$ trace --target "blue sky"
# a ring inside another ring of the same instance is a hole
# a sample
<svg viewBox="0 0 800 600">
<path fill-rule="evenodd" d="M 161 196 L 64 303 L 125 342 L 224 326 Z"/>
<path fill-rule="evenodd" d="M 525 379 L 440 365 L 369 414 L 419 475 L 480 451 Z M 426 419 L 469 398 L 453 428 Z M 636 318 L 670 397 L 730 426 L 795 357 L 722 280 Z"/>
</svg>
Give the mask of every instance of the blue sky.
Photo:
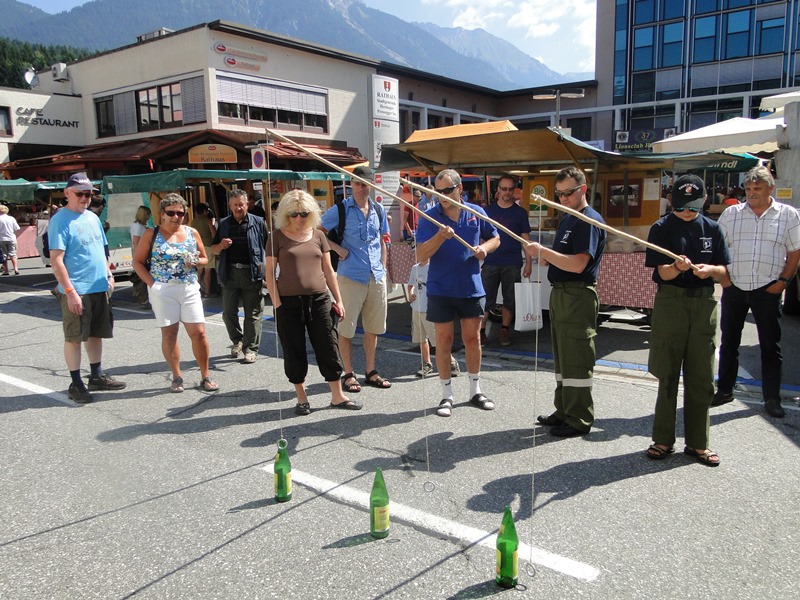
<svg viewBox="0 0 800 600">
<path fill-rule="evenodd" d="M 594 72 L 596 0 L 362 0 L 366 5 L 410 21 L 430 22 L 446 27 L 481 28 L 512 43 L 528 54 L 538 59 L 551 69 L 560 73 L 573 72 Z M 84 4 L 87 0 L 21 0 L 54 14 Z"/>
</svg>

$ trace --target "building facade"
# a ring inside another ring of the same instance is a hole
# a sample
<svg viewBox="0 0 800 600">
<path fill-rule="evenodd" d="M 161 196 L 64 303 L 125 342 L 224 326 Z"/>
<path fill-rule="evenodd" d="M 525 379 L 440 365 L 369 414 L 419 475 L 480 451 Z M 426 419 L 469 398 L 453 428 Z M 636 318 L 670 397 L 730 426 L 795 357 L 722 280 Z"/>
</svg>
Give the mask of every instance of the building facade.
<svg viewBox="0 0 800 600">
<path fill-rule="evenodd" d="M 598 116 L 598 125 L 604 136 L 612 133 L 616 148 L 623 149 L 647 138 L 652 141 L 735 117 L 758 117 L 760 100 L 764 97 L 796 88 L 798 84 L 798 14 L 800 3 L 796 0 L 597 0 L 596 76 L 598 80 L 598 106 L 610 107 Z"/>
</svg>

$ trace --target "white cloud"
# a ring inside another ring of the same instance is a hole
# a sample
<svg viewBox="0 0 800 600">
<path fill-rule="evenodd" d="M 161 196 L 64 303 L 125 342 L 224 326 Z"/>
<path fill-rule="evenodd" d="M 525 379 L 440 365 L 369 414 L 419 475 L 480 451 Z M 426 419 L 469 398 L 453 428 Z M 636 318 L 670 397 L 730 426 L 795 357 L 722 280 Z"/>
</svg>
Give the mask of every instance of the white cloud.
<svg viewBox="0 0 800 600">
<path fill-rule="evenodd" d="M 454 16 L 453 23 L 453 27 L 461 27 L 468 30 L 480 28 L 489 30 L 491 22 L 504 20 L 507 14 L 499 12 L 490 12 L 482 11 L 472 7 L 468 7 L 461 13 Z"/>
</svg>

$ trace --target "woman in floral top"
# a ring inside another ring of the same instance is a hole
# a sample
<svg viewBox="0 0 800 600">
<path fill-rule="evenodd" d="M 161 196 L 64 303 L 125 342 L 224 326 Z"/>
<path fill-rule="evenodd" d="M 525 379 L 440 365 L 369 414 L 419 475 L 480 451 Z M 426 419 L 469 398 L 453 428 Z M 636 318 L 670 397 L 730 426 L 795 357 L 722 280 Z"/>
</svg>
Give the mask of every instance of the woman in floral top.
<svg viewBox="0 0 800 600">
<path fill-rule="evenodd" d="M 134 270 L 147 285 L 150 301 L 158 324 L 162 332 L 162 351 L 172 374 L 171 392 L 184 392 L 184 384 L 180 367 L 180 352 L 177 339 L 181 321 L 190 338 L 194 355 L 201 373 L 200 388 L 205 391 L 217 391 L 218 385 L 210 378 L 209 363 L 209 343 L 206 335 L 204 313 L 197 274 L 197 267 L 206 265 L 208 260 L 202 240 L 196 230 L 182 224 L 188 209 L 187 201 L 178 194 L 170 193 L 159 203 L 160 213 L 157 230 L 147 230 L 142 236 L 134 254 Z"/>
</svg>

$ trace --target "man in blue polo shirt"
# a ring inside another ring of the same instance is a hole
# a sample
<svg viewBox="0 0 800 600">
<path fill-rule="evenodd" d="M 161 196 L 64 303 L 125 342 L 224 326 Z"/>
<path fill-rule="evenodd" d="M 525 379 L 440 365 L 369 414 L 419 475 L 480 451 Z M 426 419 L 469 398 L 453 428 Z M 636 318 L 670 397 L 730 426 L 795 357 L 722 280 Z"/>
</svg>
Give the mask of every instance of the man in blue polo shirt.
<svg viewBox="0 0 800 600">
<path fill-rule="evenodd" d="M 450 374 L 451 353 L 454 336 L 454 319 L 459 317 L 470 384 L 470 404 L 485 410 L 492 410 L 495 404 L 480 390 L 481 348 L 479 330 L 485 307 L 485 294 L 480 275 L 480 261 L 499 247 L 500 239 L 494 226 L 463 209 L 464 204 L 484 215 L 483 208 L 462 202 L 461 195 L 463 190 L 460 175 L 450 168 L 438 173 L 435 182 L 435 190 L 453 201 L 441 201 L 425 213 L 443 225 L 438 227 L 426 219 L 420 219 L 417 232 L 417 262 L 430 259 L 427 287 L 428 301 L 427 319 L 435 324 L 437 369 L 442 387 L 442 399 L 436 411 L 437 415 L 447 417 L 452 413 L 453 395 Z M 455 234 L 472 246 L 472 251 L 453 238 Z"/>
<path fill-rule="evenodd" d="M 343 388 L 346 393 L 356 393 L 362 390 L 356 378 L 352 363 L 352 339 L 355 335 L 358 318 L 362 316 L 366 376 L 364 380 L 365 385 L 383 389 L 391 387 L 391 382 L 379 376 L 375 366 L 375 360 L 378 336 L 386 331 L 387 304 L 386 270 L 387 250 L 382 236 L 390 231 L 385 210 L 370 199 L 368 186 L 355 178 L 352 182 L 353 195 L 344 200 L 345 225 L 341 245 L 330 241 L 331 248 L 340 256 L 337 270 L 339 287 L 346 316 L 339 322 L 339 345 L 345 372 L 343 376 Z M 321 227 L 326 233 L 339 226 L 339 208 L 333 205 L 322 217 Z M 353 174 L 372 182 L 373 171 L 367 167 L 356 167 Z"/>
</svg>

